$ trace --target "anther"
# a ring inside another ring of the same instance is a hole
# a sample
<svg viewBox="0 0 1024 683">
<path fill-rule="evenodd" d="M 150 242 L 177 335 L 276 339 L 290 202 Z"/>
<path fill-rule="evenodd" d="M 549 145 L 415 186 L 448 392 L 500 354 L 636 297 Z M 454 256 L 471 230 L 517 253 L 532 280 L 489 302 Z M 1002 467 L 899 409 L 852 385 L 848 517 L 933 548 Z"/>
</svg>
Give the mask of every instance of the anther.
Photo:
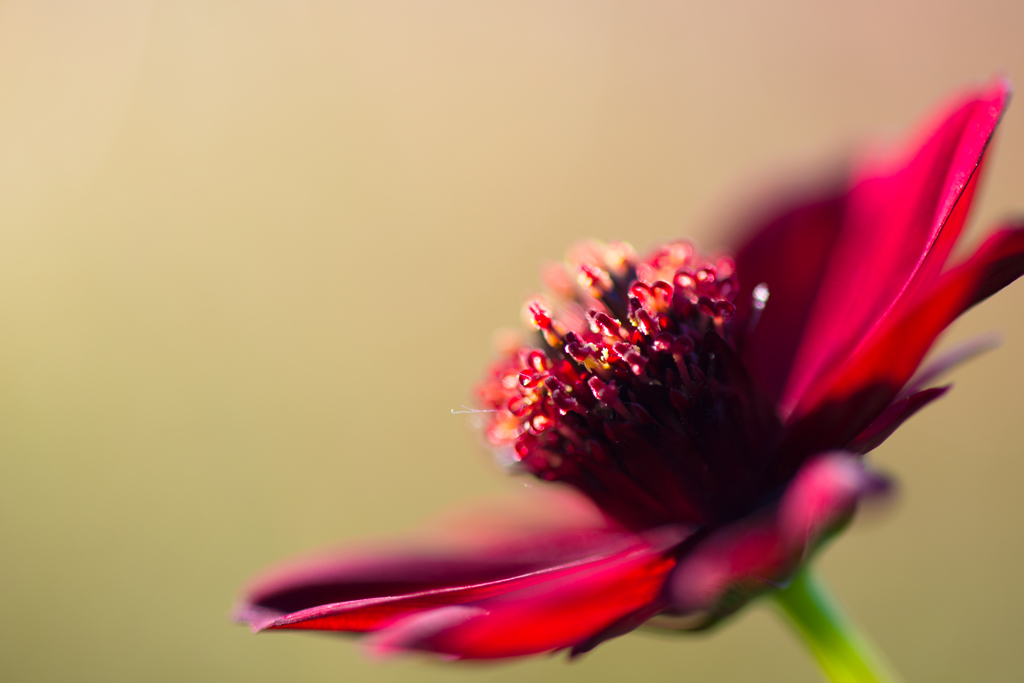
<svg viewBox="0 0 1024 683">
<path fill-rule="evenodd" d="M 528 365 L 538 372 L 543 372 L 549 370 L 551 366 L 550 360 L 542 351 L 534 349 L 530 352 L 527 359 Z"/>
<path fill-rule="evenodd" d="M 708 287 L 714 284 L 716 280 L 716 272 L 714 268 L 710 266 L 699 269 L 695 274 L 695 278 L 697 282 L 706 287 Z"/>
<path fill-rule="evenodd" d="M 662 311 L 666 310 L 671 303 L 674 291 L 671 285 L 663 281 L 658 281 L 651 287 L 651 291 L 654 297 L 657 308 Z"/>
<path fill-rule="evenodd" d="M 655 327 L 654 322 L 649 313 L 642 306 L 639 300 L 635 297 L 630 299 L 630 305 L 631 321 L 636 328 L 644 335 L 651 335 L 654 331 Z"/>
<path fill-rule="evenodd" d="M 612 288 L 612 283 L 608 273 L 599 267 L 581 263 L 578 267 L 577 279 L 580 285 L 593 296 L 598 296 Z"/>
<path fill-rule="evenodd" d="M 736 309 L 732 303 L 724 300 L 715 301 L 714 308 L 714 314 L 715 318 L 724 322 L 730 320 Z"/>
<path fill-rule="evenodd" d="M 528 309 L 530 320 L 534 326 L 542 330 L 550 330 L 552 325 L 552 312 L 544 306 L 540 301 L 534 300 L 528 305 Z"/>
<path fill-rule="evenodd" d="M 518 383 L 524 388 L 530 388 L 538 385 L 544 377 L 543 373 L 539 373 L 529 370 L 524 370 L 518 374 Z"/>
<path fill-rule="evenodd" d="M 651 347 L 654 351 L 659 352 L 669 351 L 677 341 L 673 335 L 666 333 L 662 333 L 655 338 Z"/>
<path fill-rule="evenodd" d="M 637 349 L 633 348 L 622 355 L 623 359 L 629 366 L 634 375 L 641 376 L 645 375 L 645 369 L 648 363 L 648 359 Z"/>
<path fill-rule="evenodd" d="M 611 382 L 605 383 L 595 376 L 589 379 L 587 384 L 597 400 L 611 407 L 623 417 L 629 421 L 634 421 L 634 416 L 628 410 L 622 402 L 618 395 L 618 388 Z"/>
<path fill-rule="evenodd" d="M 591 310 L 588 314 L 592 331 L 598 333 L 613 337 L 626 338 L 629 334 L 624 334 L 621 323 L 605 313 Z"/>
<path fill-rule="evenodd" d="M 533 406 L 533 401 L 523 396 L 515 396 L 510 398 L 506 406 L 507 410 L 515 417 L 523 417 L 530 412 Z"/>
<path fill-rule="evenodd" d="M 673 279 L 675 286 L 683 290 L 688 291 L 692 290 L 695 287 L 696 283 L 692 273 L 687 269 L 682 269 L 677 271 Z"/>
<path fill-rule="evenodd" d="M 643 282 L 637 281 L 632 284 L 629 289 L 629 298 L 638 300 L 641 305 L 645 307 L 650 306 L 653 302 L 653 295 L 650 287 Z"/>
</svg>

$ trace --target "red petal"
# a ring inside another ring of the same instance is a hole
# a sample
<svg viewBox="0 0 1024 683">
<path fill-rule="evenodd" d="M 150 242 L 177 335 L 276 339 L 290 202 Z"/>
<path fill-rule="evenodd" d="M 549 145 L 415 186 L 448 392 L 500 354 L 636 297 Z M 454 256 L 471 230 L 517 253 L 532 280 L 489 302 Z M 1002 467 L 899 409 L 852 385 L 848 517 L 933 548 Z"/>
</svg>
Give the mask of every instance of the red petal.
<svg viewBox="0 0 1024 683">
<path fill-rule="evenodd" d="M 386 595 L 372 598 L 323 604 L 274 618 L 261 625 L 259 630 L 281 629 L 323 630 L 363 632 L 378 630 L 412 614 L 430 612 L 442 607 L 474 603 L 542 583 L 553 582 L 561 578 L 575 576 L 591 567 L 604 563 L 627 552 L 621 543 L 604 549 L 605 553 L 595 555 L 573 562 L 498 580 L 466 585 L 460 585 L 390 596 Z M 628 546 L 635 552 L 638 544 L 634 543 Z"/>
<path fill-rule="evenodd" d="M 817 393 L 807 395 L 794 414 L 795 418 L 782 450 L 785 462 L 779 469 L 784 472 L 792 468 L 803 454 L 852 440 L 888 405 L 913 374 L 938 335 L 961 313 L 1024 274 L 1024 227 L 1003 230 L 991 236 L 969 260 L 942 275 L 929 291 L 923 294 L 915 305 L 901 310 L 900 315 L 888 318 L 846 363 L 819 385 Z"/>
<path fill-rule="evenodd" d="M 803 467 L 786 490 L 779 507 L 777 522 L 782 543 L 791 560 L 802 560 L 828 535 L 842 527 L 851 517 L 859 501 L 867 496 L 874 496 L 887 492 L 891 486 L 887 479 L 867 469 L 859 456 L 847 452 L 836 451 L 814 458 Z"/>
<path fill-rule="evenodd" d="M 785 412 L 792 411 L 840 359 L 848 357 L 888 315 L 904 295 L 911 299 L 917 290 L 927 290 L 942 267 L 964 222 L 973 192 L 975 172 L 1009 98 L 1009 83 L 999 82 L 984 92 L 973 94 L 941 121 L 916 152 L 896 162 L 866 164 L 849 195 L 845 222 L 818 293 L 780 405 Z"/>
<path fill-rule="evenodd" d="M 786 382 L 813 303 L 841 227 L 845 209 L 845 190 L 833 190 L 799 197 L 752 231 L 752 237 L 736 251 L 737 272 L 741 275 L 741 289 L 736 298 L 738 320 L 746 320 L 754 329 L 744 344 L 743 361 L 753 377 L 774 403 L 778 401 Z M 771 297 L 756 321 L 751 317 L 757 313 L 752 308 L 754 288 L 762 282 L 767 285 Z"/>
<path fill-rule="evenodd" d="M 584 497 L 566 490 L 542 488 L 517 497 L 517 505 L 492 505 L 469 516 L 445 520 L 434 529 L 404 543 L 348 550 L 299 561 L 267 573 L 251 584 L 235 616 L 257 630 L 282 626 L 312 628 L 331 628 L 365 630 L 397 608 L 366 601 L 386 597 L 431 594 L 444 595 L 446 590 L 494 583 L 620 549 L 624 543 L 636 543 L 635 537 L 610 522 Z M 362 616 L 348 608 L 350 626 L 343 621 L 312 623 L 312 619 L 326 616 L 309 610 L 340 604 L 362 604 Z M 410 602 L 400 609 L 412 609 L 414 602 Z M 304 619 L 289 618 L 301 612 Z"/>
<path fill-rule="evenodd" d="M 485 659 L 520 656 L 571 647 L 606 629 L 628 615 L 658 601 L 666 577 L 675 565 L 675 559 L 666 551 L 683 539 L 679 532 L 669 532 L 664 539 L 647 547 L 630 550 L 553 575 L 550 579 L 492 597 L 475 601 L 463 608 L 450 608 L 414 615 L 374 634 L 368 644 L 378 655 L 421 649 L 452 658 Z"/>
<path fill-rule="evenodd" d="M 951 388 L 948 386 L 932 388 L 917 392 L 895 401 L 888 407 L 860 434 L 845 448 L 858 453 L 866 453 L 876 448 L 895 432 L 895 430 L 922 408 L 929 403 L 945 394 Z"/>
</svg>

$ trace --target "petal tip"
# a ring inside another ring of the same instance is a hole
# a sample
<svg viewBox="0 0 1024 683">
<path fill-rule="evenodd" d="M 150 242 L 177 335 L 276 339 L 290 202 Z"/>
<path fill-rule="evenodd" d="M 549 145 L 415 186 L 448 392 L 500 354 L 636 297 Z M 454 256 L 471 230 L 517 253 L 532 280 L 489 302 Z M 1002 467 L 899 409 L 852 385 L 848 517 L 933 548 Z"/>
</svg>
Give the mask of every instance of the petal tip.
<svg viewBox="0 0 1024 683">
<path fill-rule="evenodd" d="M 278 621 L 281 615 L 279 613 L 258 607 L 250 603 L 246 602 L 238 605 L 231 612 L 230 617 L 233 622 L 248 626 L 249 630 L 255 634 L 273 628 Z"/>
</svg>

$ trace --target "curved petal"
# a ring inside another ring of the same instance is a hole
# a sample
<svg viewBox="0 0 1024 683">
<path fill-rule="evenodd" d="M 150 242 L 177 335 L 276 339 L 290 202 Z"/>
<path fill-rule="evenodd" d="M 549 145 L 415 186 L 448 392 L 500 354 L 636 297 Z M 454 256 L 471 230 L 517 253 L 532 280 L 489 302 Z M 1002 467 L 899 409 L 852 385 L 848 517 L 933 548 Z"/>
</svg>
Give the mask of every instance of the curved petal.
<svg viewBox="0 0 1024 683">
<path fill-rule="evenodd" d="M 919 391 L 894 401 L 851 442 L 845 447 L 849 450 L 859 453 L 867 453 L 880 445 L 890 436 L 907 420 L 922 408 L 934 400 L 942 396 L 950 389 L 950 385 L 942 387 L 937 387 Z"/>
<path fill-rule="evenodd" d="M 923 294 L 915 305 L 888 319 L 844 365 L 820 383 L 817 392 L 804 398 L 807 406 L 799 406 L 780 452 L 781 456 L 776 468 L 783 476 L 794 469 L 805 454 L 849 443 L 883 411 L 912 376 L 938 335 L 961 313 L 994 293 L 1024 273 L 1024 223 L 994 233 L 966 262 L 944 273 L 928 292 Z"/>
<path fill-rule="evenodd" d="M 607 629 L 627 616 L 659 601 L 665 579 L 677 561 L 669 551 L 686 537 L 679 529 L 661 529 L 652 534 L 649 545 L 630 549 L 553 574 L 546 580 L 518 587 L 514 590 L 477 600 L 465 606 L 449 607 L 409 616 L 373 634 L 367 642 L 372 652 L 385 655 L 417 650 L 457 659 L 486 659 L 521 656 L 572 647 Z"/>
<path fill-rule="evenodd" d="M 806 401 L 805 396 L 816 391 L 818 381 L 830 372 L 838 360 L 848 357 L 885 320 L 902 299 L 914 300 L 917 292 L 928 290 L 941 270 L 965 220 L 977 180 L 976 171 L 1009 98 L 1010 85 L 1001 80 L 982 92 L 969 94 L 940 121 L 916 151 L 895 161 L 869 162 L 862 167 L 848 198 L 844 224 L 819 290 L 779 406 L 787 414 Z"/>
<path fill-rule="evenodd" d="M 364 630 L 377 624 L 371 613 L 382 619 L 399 609 L 390 602 L 380 603 L 379 599 L 413 595 L 434 605 L 455 588 L 497 585 L 480 590 L 504 590 L 505 581 L 617 550 L 636 542 L 635 537 L 601 514 L 591 502 L 570 490 L 544 487 L 516 497 L 515 504 L 492 504 L 471 514 L 452 515 L 405 542 L 362 547 L 306 558 L 268 571 L 249 585 L 234 616 L 257 630 L 268 628 L 337 628 L 345 630 Z M 326 605 L 361 605 L 362 613 L 354 608 L 339 609 L 349 618 L 325 622 L 326 612 L 310 612 Z M 413 599 L 402 604 L 401 610 L 421 609 Z"/>
<path fill-rule="evenodd" d="M 804 466 L 787 489 L 779 505 L 777 524 L 783 547 L 791 559 L 803 560 L 831 534 L 842 528 L 851 518 L 859 501 L 866 497 L 872 497 L 889 492 L 891 485 L 888 479 L 866 467 L 860 456 L 844 451 L 834 451 L 814 458 Z"/>
<path fill-rule="evenodd" d="M 685 620 L 674 627 L 689 630 L 704 628 L 739 609 L 758 594 L 785 583 L 820 545 L 849 521 L 858 503 L 863 497 L 879 493 L 887 489 L 886 479 L 867 470 L 859 456 L 842 450 L 820 455 L 806 463 L 788 487 L 779 502 L 758 515 L 744 519 L 713 533 L 682 558 L 668 581 L 667 592 L 671 615 Z M 661 625 L 672 627 L 664 620 Z"/>
<path fill-rule="evenodd" d="M 593 567 L 604 563 L 627 552 L 646 549 L 646 545 L 635 542 L 629 543 L 624 540 L 620 543 L 593 550 L 594 554 L 575 561 L 501 579 L 391 595 L 386 594 L 371 598 L 340 601 L 316 606 L 272 618 L 260 625 L 258 630 L 285 629 L 322 630 L 360 632 L 373 631 L 386 627 L 409 615 L 432 612 L 439 608 L 478 603 L 493 597 L 522 591 L 527 588 L 583 574 Z"/>
</svg>

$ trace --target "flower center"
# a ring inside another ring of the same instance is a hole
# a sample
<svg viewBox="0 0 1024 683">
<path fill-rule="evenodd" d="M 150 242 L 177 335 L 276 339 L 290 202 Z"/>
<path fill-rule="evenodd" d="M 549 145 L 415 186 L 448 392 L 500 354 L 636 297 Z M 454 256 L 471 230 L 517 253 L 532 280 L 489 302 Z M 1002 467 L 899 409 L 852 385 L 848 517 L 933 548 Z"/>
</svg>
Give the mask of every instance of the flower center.
<svg viewBox="0 0 1024 683">
<path fill-rule="evenodd" d="M 733 300 L 740 289 L 734 263 L 730 257 L 706 258 L 684 241 L 662 246 L 642 260 L 626 244 L 588 244 L 575 250 L 566 266 L 548 271 L 546 279 L 553 301 L 536 298 L 525 307 L 528 319 L 539 332 L 536 346 L 522 346 L 497 363 L 478 391 L 481 402 L 492 411 L 486 435 L 508 462 L 542 479 L 562 481 L 583 491 L 604 509 L 628 525 L 641 528 L 669 522 L 715 523 L 744 513 L 765 493 L 761 474 L 779 428 L 773 409 L 754 389 L 735 353 L 768 296 L 764 285 L 754 289 L 751 313 L 739 321 Z"/>
</svg>

